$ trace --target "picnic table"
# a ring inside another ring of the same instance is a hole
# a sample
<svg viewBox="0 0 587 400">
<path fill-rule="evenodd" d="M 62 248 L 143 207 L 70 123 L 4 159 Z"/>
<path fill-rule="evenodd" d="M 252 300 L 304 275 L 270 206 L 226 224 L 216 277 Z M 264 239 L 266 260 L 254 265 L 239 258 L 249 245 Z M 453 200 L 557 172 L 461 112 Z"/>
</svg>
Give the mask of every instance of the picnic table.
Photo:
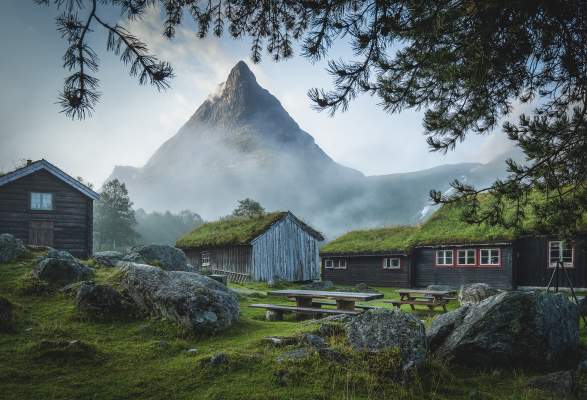
<svg viewBox="0 0 587 400">
<path fill-rule="evenodd" d="M 399 308 L 403 305 L 408 304 L 414 311 L 416 305 L 422 305 L 427 307 L 432 311 L 437 307 L 441 307 L 445 313 L 447 311 L 446 306 L 452 298 L 451 296 L 456 292 L 453 290 L 438 290 L 416 289 L 401 289 L 397 291 L 400 296 L 400 300 L 386 301 Z"/>
<path fill-rule="evenodd" d="M 284 312 L 293 312 L 303 314 L 312 314 L 316 315 L 329 314 L 346 314 L 353 315 L 358 314 L 357 308 L 364 309 L 368 307 L 362 306 L 358 306 L 354 303 L 358 301 L 368 301 L 383 298 L 383 294 L 375 293 L 342 292 L 308 290 L 286 289 L 268 292 L 275 296 L 282 296 L 296 302 L 296 306 L 290 306 L 266 304 L 252 304 L 251 307 L 262 308 L 266 309 L 274 314 L 277 319 L 281 319 Z M 321 308 L 322 305 L 335 305 L 336 309 Z M 336 301 L 334 303 L 323 302 L 324 299 Z"/>
</svg>

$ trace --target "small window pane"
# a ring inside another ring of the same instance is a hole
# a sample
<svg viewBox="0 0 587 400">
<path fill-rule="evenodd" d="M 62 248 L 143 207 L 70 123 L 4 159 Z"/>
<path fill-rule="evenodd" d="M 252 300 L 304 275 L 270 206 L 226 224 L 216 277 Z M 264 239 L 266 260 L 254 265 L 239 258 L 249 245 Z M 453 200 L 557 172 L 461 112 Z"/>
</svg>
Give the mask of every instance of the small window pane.
<svg viewBox="0 0 587 400">
<path fill-rule="evenodd" d="M 469 249 L 465 250 L 459 250 L 458 253 L 458 264 L 461 265 L 475 265 L 475 250 L 473 249 Z"/>
<path fill-rule="evenodd" d="M 53 208 L 52 193 L 41 193 L 31 192 L 31 210 L 52 210 Z"/>
</svg>

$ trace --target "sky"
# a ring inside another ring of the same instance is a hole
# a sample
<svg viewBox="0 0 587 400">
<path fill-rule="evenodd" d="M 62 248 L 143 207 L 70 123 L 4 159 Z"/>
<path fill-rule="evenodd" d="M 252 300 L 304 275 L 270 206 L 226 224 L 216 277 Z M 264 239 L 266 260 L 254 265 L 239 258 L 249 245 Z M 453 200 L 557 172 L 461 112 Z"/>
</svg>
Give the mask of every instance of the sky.
<svg viewBox="0 0 587 400">
<path fill-rule="evenodd" d="M 230 69 L 241 59 L 248 63 L 260 84 L 278 98 L 300 127 L 312 135 L 320 147 L 337 162 L 359 170 L 368 176 L 413 171 L 450 163 L 465 162 L 485 162 L 512 146 L 500 129 L 486 136 L 471 136 L 454 151 L 444 154 L 430 152 L 423 133 L 422 121 L 423 113 L 409 110 L 393 116 L 380 109 L 377 98 L 364 95 L 351 104 L 349 111 L 331 116 L 313 110 L 306 92 L 312 87 L 331 89 L 331 80 L 325 69 L 326 61 L 315 64 L 297 54 L 291 59 L 276 64 L 266 55 L 260 64 L 253 65 L 250 59 L 249 41 L 226 38 L 198 39 L 189 24 L 181 28 L 173 42 L 163 38 L 160 11 L 152 8 L 142 20 L 130 22 L 129 30 L 146 42 L 157 56 L 173 65 L 176 73 L 169 90 L 161 93 L 149 86 L 139 86 L 137 79 L 128 76 L 128 69 L 112 54 L 106 52 L 106 33 L 97 27 L 89 39 L 100 58 L 100 69 L 96 75 L 100 80 L 101 99 L 92 117 L 82 121 L 72 121 L 60 112 L 57 96 L 67 72 L 62 67 L 62 58 L 66 45 L 55 28 L 55 8 L 35 5 L 32 0 L 5 0 L 0 17 L 0 171 L 8 171 L 23 160 L 44 158 L 76 177 L 80 176 L 99 187 L 110 174 L 115 165 L 142 166 L 163 142 L 172 136 L 216 87 L 225 80 Z M 352 58 L 347 43 L 341 42 L 333 48 L 327 59 Z M 101 14 L 112 23 L 123 22 L 117 13 L 107 10 Z"/>
</svg>

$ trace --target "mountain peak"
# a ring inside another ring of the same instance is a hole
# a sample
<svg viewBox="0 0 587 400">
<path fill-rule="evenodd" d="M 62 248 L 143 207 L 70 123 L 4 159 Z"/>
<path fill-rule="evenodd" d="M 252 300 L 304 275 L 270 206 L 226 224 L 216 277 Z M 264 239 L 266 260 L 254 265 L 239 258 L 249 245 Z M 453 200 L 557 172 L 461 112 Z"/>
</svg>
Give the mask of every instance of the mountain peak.
<svg viewBox="0 0 587 400">
<path fill-rule="evenodd" d="M 241 60 L 232 68 L 225 83 L 224 88 L 224 93 L 235 93 L 243 91 L 248 91 L 257 89 L 259 86 L 253 73 L 249 68 L 245 62 Z"/>
</svg>

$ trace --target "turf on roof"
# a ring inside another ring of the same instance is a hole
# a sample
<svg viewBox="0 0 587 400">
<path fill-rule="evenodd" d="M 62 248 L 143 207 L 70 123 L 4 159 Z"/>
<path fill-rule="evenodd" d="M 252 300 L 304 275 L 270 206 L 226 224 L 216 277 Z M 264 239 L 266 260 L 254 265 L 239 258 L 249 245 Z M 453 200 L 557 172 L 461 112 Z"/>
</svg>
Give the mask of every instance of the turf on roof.
<svg viewBox="0 0 587 400">
<path fill-rule="evenodd" d="M 176 244 L 178 248 L 187 249 L 233 245 L 244 245 L 248 244 L 254 239 L 264 232 L 273 224 L 287 214 L 286 212 L 273 212 L 258 217 L 242 218 L 229 218 L 204 224 L 179 239 Z"/>
<path fill-rule="evenodd" d="M 391 251 L 404 251 L 409 249 L 411 242 L 410 240 L 413 234 L 418 228 L 410 226 L 396 226 L 376 229 L 351 231 L 334 240 L 321 248 L 322 253 L 340 254 L 345 253 L 349 254 L 357 253 L 374 252 L 372 253 Z"/>
</svg>

